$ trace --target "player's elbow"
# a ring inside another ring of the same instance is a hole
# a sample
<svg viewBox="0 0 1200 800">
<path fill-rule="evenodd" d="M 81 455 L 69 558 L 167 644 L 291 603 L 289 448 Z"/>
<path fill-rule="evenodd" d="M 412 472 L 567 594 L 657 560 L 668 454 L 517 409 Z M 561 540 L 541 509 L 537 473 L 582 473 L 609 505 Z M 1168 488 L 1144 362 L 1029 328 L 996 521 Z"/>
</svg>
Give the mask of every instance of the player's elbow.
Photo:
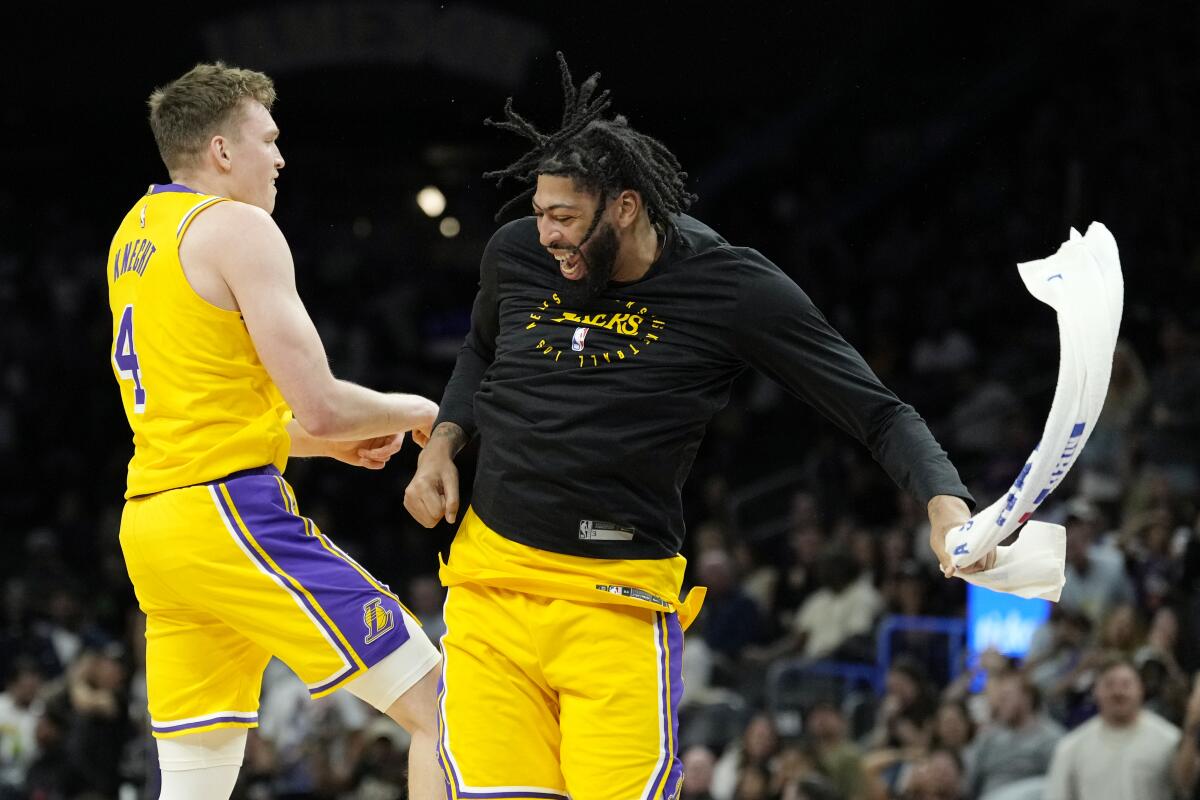
<svg viewBox="0 0 1200 800">
<path fill-rule="evenodd" d="M 311 403 L 308 407 L 293 410 L 299 425 L 313 437 L 327 439 L 336 438 L 340 432 L 341 426 L 339 416 L 336 409 L 332 404 L 324 402 Z"/>
</svg>

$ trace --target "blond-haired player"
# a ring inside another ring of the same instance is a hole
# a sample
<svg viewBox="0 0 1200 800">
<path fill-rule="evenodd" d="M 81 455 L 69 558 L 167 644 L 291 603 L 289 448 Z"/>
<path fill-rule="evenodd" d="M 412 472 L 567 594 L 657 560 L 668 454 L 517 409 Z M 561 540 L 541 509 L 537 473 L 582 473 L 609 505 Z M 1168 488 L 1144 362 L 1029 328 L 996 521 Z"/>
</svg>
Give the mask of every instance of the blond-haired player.
<svg viewBox="0 0 1200 800">
<path fill-rule="evenodd" d="M 158 742 L 163 800 L 228 798 L 243 758 L 247 728 L 255 726 L 262 671 L 272 655 L 290 665 L 316 698 L 343 686 L 390 716 L 411 733 L 409 797 L 442 798 L 445 788 L 434 757 L 439 653 L 391 591 L 342 551 L 299 511 L 294 493 L 282 474 L 289 456 L 329 456 L 357 466 L 378 470 L 398 450 L 407 431 L 423 445 L 437 413 L 436 403 L 417 395 L 379 393 L 333 377 L 316 330 L 297 293 L 290 248 L 271 217 L 282 160 L 271 110 L 276 92 L 267 75 L 218 63 L 199 65 L 150 96 L 150 124 L 172 183 L 152 186 L 128 211 L 113 240 L 106 264 L 114 335 L 112 361 L 134 442 L 121 529 L 121 548 L 147 623 L 147 679 L 152 730 Z"/>
</svg>

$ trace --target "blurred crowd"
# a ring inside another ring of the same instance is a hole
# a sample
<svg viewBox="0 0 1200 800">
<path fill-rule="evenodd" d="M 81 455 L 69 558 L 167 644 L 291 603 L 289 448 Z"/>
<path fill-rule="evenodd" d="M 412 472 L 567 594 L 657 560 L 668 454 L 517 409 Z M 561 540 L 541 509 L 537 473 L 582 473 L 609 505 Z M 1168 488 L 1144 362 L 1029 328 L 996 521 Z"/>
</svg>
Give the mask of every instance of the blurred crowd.
<svg viewBox="0 0 1200 800">
<path fill-rule="evenodd" d="M 1048 255 L 1073 225 L 1101 218 L 1120 244 L 1128 289 L 1125 318 L 1104 413 L 1081 458 L 1042 516 L 1067 526 L 1068 577 L 1062 597 L 1020 661 L 987 651 L 973 661 L 944 629 L 901 628 L 887 635 L 889 660 L 880 664 L 881 634 L 895 618 L 962 619 L 965 585 L 941 578 L 928 547 L 925 510 L 898 492 L 866 452 L 759 375 L 746 376 L 712 426 L 687 485 L 689 584 L 710 587 L 704 611 L 688 635 L 680 735 L 685 800 L 999 800 L 1200 797 L 1200 492 L 1200 238 L 1193 233 L 1200 168 L 1194 95 L 1200 83 L 1188 43 L 1165 37 L 1153 58 L 1136 62 L 1103 99 L 1076 93 L 1069 64 L 1035 91 L 1017 81 L 980 133 L 987 147 L 938 146 L 908 173 L 887 173 L 924 140 L 948 141 L 917 114 L 874 131 L 861 156 L 864 183 L 893 189 L 864 197 L 811 153 L 813 133 L 798 135 L 793 152 L 743 176 L 696 210 L 732 242 L 757 247 L 793 275 L 885 382 L 925 417 L 982 506 L 1006 490 L 1037 441 L 1055 383 L 1057 340 L 1052 313 L 1024 294 L 1011 263 Z M 156 760 L 145 708 L 144 627 L 116 544 L 129 436 L 113 383 L 101 257 L 121 208 L 98 209 L 56 192 L 29 218 L 15 194 L 0 186 L 0 210 L 30 226 L 30 236 L 0 241 L 0 494 L 7 546 L 0 577 L 0 800 L 132 800 L 157 796 Z M 395 275 L 382 255 L 396 240 L 357 224 L 353 234 L 315 224 L 299 202 L 277 214 L 296 254 L 299 282 L 340 377 L 439 397 L 474 294 L 473 268 Z M 260 727 L 252 731 L 236 798 L 402 799 L 404 732 L 342 691 L 315 703 L 288 668 L 273 661 L 264 679 Z M 397 591 L 437 639 L 442 599 L 434 568 L 449 532 L 420 530 L 400 505 L 414 453 L 406 449 L 383 474 L 299 460 L 287 470 L 305 514 Z M 461 250 L 478 255 L 488 231 L 465 231 Z M 1120 38 L 1098 43 L 1121 53 Z"/>
</svg>

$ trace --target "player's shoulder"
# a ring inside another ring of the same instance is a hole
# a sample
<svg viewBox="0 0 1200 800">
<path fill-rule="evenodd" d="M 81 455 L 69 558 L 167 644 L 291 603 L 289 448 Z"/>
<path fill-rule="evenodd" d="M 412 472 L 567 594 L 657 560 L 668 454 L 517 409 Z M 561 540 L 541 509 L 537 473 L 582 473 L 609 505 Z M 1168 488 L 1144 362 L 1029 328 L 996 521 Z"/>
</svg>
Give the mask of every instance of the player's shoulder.
<svg viewBox="0 0 1200 800">
<path fill-rule="evenodd" d="M 526 216 L 508 222 L 499 227 L 489 241 L 488 248 L 497 250 L 508 249 L 534 249 L 538 247 L 538 235 L 536 219 L 532 216 Z"/>
<path fill-rule="evenodd" d="M 225 246 L 236 244 L 247 246 L 272 246 L 283 242 L 283 237 L 277 225 L 269 213 L 260 207 L 233 200 L 225 200 L 213 204 L 197 215 L 188 227 L 185 238 L 191 246 Z"/>
</svg>

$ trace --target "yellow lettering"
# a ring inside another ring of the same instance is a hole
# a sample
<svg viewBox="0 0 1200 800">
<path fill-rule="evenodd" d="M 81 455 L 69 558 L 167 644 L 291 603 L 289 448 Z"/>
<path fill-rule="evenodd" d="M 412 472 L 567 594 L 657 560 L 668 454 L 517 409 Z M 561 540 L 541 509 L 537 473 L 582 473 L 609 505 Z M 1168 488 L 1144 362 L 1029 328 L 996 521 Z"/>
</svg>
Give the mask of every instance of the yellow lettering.
<svg viewBox="0 0 1200 800">
<path fill-rule="evenodd" d="M 660 337 L 658 337 L 652 333 L 648 333 L 644 342 L 648 344 L 652 341 L 656 341 Z"/>
<path fill-rule="evenodd" d="M 611 359 L 610 356 L 611 354 L 607 352 L 603 354 L 603 357 L 606 362 L 607 363 L 611 363 Z"/>
<path fill-rule="evenodd" d="M 561 349 L 555 353 L 555 362 L 558 362 L 562 354 L 562 353 Z"/>
<path fill-rule="evenodd" d="M 626 308 L 632 308 L 634 304 L 634 301 L 630 300 L 625 305 Z"/>
<path fill-rule="evenodd" d="M 581 354 L 581 356 L 579 356 L 579 366 L 582 367 L 584 366 L 584 358 Z"/>
<path fill-rule="evenodd" d="M 623 351 L 620 350 L 616 352 L 619 360 L 623 360 L 625 357 L 625 355 Z"/>
<path fill-rule="evenodd" d="M 541 349 L 545 347 L 547 343 L 544 339 L 542 339 L 535 345 L 535 349 Z"/>
<path fill-rule="evenodd" d="M 527 330 L 530 330 L 538 326 L 536 322 L 530 322 L 526 327 Z"/>
<path fill-rule="evenodd" d="M 543 318 L 539 315 L 534 313 L 530 313 L 530 318 L 534 320 L 540 320 Z"/>
<path fill-rule="evenodd" d="M 634 355 L 640 354 L 640 352 L 635 346 L 631 344 L 630 346 L 631 350 Z"/>
<path fill-rule="evenodd" d="M 548 308 L 548 303 L 547 301 L 543 301 L 543 302 L 539 308 L 539 310 L 547 310 Z"/>
<path fill-rule="evenodd" d="M 558 294 L 554 293 L 553 295 L 552 293 L 552 298 L 556 304 L 561 304 L 561 300 Z"/>
<path fill-rule="evenodd" d="M 591 357 L 593 362 L 593 366 L 598 366 L 598 359 L 596 355 L 592 355 Z"/>
<path fill-rule="evenodd" d="M 638 314 L 643 315 L 645 315 L 648 311 L 649 310 L 645 307 L 644 307 L 639 310 Z"/>
<path fill-rule="evenodd" d="M 547 346 L 543 351 L 543 353 L 548 355 L 549 354 L 554 351 L 554 350 L 553 346 Z"/>
<path fill-rule="evenodd" d="M 666 324 L 662 321 L 655 318 L 652 322 L 652 326 L 657 329 L 661 329 Z"/>
</svg>

